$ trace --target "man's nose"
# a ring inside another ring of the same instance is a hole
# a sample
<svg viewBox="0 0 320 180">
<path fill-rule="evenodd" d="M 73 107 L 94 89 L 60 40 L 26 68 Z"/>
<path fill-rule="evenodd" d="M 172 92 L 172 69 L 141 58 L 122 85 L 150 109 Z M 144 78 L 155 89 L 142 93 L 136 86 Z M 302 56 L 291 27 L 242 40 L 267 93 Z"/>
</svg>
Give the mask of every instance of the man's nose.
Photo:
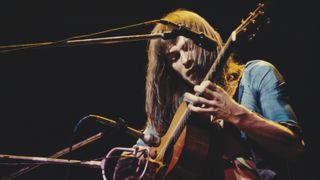
<svg viewBox="0 0 320 180">
<path fill-rule="evenodd" d="M 190 52 L 183 52 L 182 55 L 182 59 L 181 57 L 182 64 L 186 67 L 184 68 L 188 68 L 187 69 L 191 67 L 193 63 L 193 61 L 190 55 Z"/>
</svg>

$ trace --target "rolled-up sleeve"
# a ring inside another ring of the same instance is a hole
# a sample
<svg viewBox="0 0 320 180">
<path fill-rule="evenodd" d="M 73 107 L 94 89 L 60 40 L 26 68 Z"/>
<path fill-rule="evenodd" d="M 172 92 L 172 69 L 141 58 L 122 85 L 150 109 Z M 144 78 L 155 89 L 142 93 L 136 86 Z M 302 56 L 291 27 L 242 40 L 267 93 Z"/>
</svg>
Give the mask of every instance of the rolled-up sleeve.
<svg viewBox="0 0 320 180">
<path fill-rule="evenodd" d="M 242 87 L 244 87 L 244 93 L 241 101 L 243 105 L 256 112 L 265 118 L 276 122 L 290 128 L 293 132 L 301 134 L 301 129 L 298 125 L 296 116 L 289 102 L 289 98 L 286 91 L 286 84 L 284 79 L 280 73 L 273 65 L 269 63 L 264 61 L 256 60 L 248 63 L 242 82 Z"/>
</svg>

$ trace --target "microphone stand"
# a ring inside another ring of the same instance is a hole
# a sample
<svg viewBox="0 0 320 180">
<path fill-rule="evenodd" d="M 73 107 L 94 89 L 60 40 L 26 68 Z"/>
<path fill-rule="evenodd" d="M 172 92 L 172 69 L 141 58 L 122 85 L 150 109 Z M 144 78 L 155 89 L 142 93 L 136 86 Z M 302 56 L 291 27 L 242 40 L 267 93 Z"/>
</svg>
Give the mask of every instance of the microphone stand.
<svg viewBox="0 0 320 180">
<path fill-rule="evenodd" d="M 107 37 L 99 38 L 77 39 L 69 39 L 57 41 L 48 42 L 36 43 L 23 44 L 11 45 L 0 46 L 0 53 L 8 52 L 18 50 L 41 47 L 55 47 L 76 46 L 82 45 L 103 44 L 110 44 L 126 42 L 130 42 L 146 40 L 155 39 L 168 39 L 173 37 L 172 33 L 170 30 L 169 32 L 150 34 L 133 35 L 121 36 Z"/>
<path fill-rule="evenodd" d="M 92 161 L 94 160 L 88 161 L 74 160 L 60 159 L 43 157 L 25 156 L 21 156 L 4 154 L 0 154 L 0 159 L 9 160 L 16 160 L 29 161 L 38 162 L 42 162 L 46 164 L 62 164 L 82 166 L 87 167 L 96 168 L 100 168 L 101 166 L 101 161 Z"/>
<path fill-rule="evenodd" d="M 72 146 L 72 151 L 74 151 L 82 147 L 99 139 L 104 135 L 102 134 L 104 133 L 100 132 L 88 138 L 73 145 Z M 16 171 L 5 177 L 1 178 L 2 179 L 13 179 L 30 171 L 34 169 L 39 167 L 41 165 L 31 165 L 22 168 Z M 70 148 L 68 147 L 67 147 L 50 156 L 49 158 L 52 159 L 59 158 L 65 155 L 70 152 Z M 5 157 L 4 155 L 3 157 Z"/>
<path fill-rule="evenodd" d="M 97 166 L 104 166 L 105 162 L 97 161 L 86 161 L 72 160 L 56 159 L 67 154 L 68 153 L 74 151 L 99 139 L 103 136 L 103 132 L 100 132 L 86 139 L 75 144 L 70 147 L 65 148 L 61 150 L 47 158 L 41 157 L 20 156 L 12 155 L 0 154 L 0 159 L 25 160 L 29 160 L 37 162 L 41 162 L 53 164 L 58 164 L 86 166 L 91 166 L 97 168 Z M 95 118 L 95 120 L 101 123 L 117 129 L 137 138 L 141 139 L 146 143 L 152 145 L 158 145 L 160 140 L 154 137 L 149 135 L 149 136 L 145 134 L 138 130 L 132 128 L 126 125 L 123 119 L 115 120 L 96 115 L 89 115 L 84 118 Z M 32 170 L 42 165 L 43 164 L 38 164 L 34 165 L 30 165 L 26 167 L 22 168 L 7 176 L 0 179 L 11 179 L 15 178 Z M 120 151 L 136 151 L 131 148 L 122 149 L 124 148 L 114 148 L 108 153 L 107 157 L 110 157 L 111 152 Z"/>
<path fill-rule="evenodd" d="M 147 34 L 134 35 L 120 36 L 108 37 L 96 38 L 80 39 L 75 37 L 57 41 L 49 42 L 36 43 L 24 44 L 10 45 L 0 46 L 0 53 L 8 52 L 25 49 L 31 48 L 44 47 L 58 47 L 73 46 L 81 45 L 104 44 L 109 44 L 138 41 L 154 39 L 164 39 L 164 40 L 177 38 L 175 37 L 179 36 L 183 36 L 191 39 L 199 46 L 210 51 L 216 49 L 216 43 L 214 40 L 203 33 L 196 32 L 191 30 L 186 27 L 181 25 L 177 25 L 173 23 L 162 20 L 158 22 L 168 25 L 174 26 L 175 29 L 161 33 Z"/>
</svg>

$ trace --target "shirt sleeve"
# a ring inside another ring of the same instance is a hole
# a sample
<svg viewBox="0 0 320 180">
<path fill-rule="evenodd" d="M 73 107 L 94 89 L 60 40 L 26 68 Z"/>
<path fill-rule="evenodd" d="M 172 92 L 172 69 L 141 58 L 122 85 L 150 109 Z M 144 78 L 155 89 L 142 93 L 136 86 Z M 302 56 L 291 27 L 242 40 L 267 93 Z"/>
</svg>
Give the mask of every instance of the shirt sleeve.
<svg viewBox="0 0 320 180">
<path fill-rule="evenodd" d="M 254 68 L 252 70 L 254 75 L 252 79 L 253 80 L 252 84 L 258 98 L 260 112 L 262 116 L 268 119 L 279 123 L 289 128 L 296 133 L 301 134 L 301 129 L 297 123 L 297 118 L 290 104 L 289 103 L 289 99 L 288 95 L 286 91 L 286 84 L 284 79 L 280 73 L 273 65 L 269 63 L 264 61 L 259 61 L 261 62 L 256 63 Z"/>
</svg>

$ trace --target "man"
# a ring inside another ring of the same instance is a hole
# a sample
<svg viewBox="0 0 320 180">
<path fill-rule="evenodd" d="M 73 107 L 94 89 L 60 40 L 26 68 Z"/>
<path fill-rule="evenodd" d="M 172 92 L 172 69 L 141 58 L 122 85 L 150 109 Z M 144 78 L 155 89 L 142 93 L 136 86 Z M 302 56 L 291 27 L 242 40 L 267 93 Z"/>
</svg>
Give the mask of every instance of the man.
<svg viewBox="0 0 320 180">
<path fill-rule="evenodd" d="M 201 128 L 195 133 L 207 132 L 208 142 L 207 152 L 203 168 L 197 168 L 200 164 L 186 165 L 186 169 L 178 163 L 186 164 L 186 159 L 191 158 L 190 151 L 198 148 L 186 148 L 178 158 L 178 162 L 169 173 L 161 174 L 168 178 L 177 179 L 183 178 L 202 179 L 237 179 L 241 178 L 254 179 L 290 179 L 287 166 L 287 162 L 295 159 L 304 149 L 304 143 L 301 137 L 301 130 L 298 125 L 295 114 L 287 100 L 287 96 L 284 88 L 285 82 L 278 70 L 270 63 L 259 60 L 248 61 L 245 65 L 238 64 L 232 57 L 228 58 L 225 68 L 218 74 L 213 74 L 211 79 L 204 81 L 203 80 L 217 56 L 218 52 L 223 48 L 223 42 L 218 32 L 204 19 L 194 12 L 179 9 L 166 15 L 163 19 L 189 28 L 193 31 L 203 33 L 215 41 L 216 47 L 214 51 L 209 51 L 196 45 L 192 40 L 183 36 L 179 36 L 172 40 L 151 40 L 148 49 L 148 65 L 146 83 L 146 111 L 148 119 L 145 132 L 162 137 L 161 143 L 168 140 L 167 135 L 172 119 L 181 103 L 188 102 L 188 110 L 193 113 L 188 117 L 187 129 L 193 125 Z M 124 179 L 128 177 L 135 177 L 134 171 L 130 171 L 127 165 L 131 162 L 122 157 L 118 163 L 114 175 L 114 179 Z M 172 27 L 158 23 L 151 33 L 158 33 L 172 30 Z M 143 148 L 149 147 L 139 139 L 136 146 Z M 168 157 L 164 158 L 166 166 L 170 161 L 171 153 Z M 192 173 L 190 169 L 199 169 L 201 173 Z M 186 139 L 193 136 L 187 133 L 192 132 L 187 130 Z M 195 138 L 199 141 L 207 138 Z M 182 142 L 190 142 L 188 139 Z"/>
</svg>

